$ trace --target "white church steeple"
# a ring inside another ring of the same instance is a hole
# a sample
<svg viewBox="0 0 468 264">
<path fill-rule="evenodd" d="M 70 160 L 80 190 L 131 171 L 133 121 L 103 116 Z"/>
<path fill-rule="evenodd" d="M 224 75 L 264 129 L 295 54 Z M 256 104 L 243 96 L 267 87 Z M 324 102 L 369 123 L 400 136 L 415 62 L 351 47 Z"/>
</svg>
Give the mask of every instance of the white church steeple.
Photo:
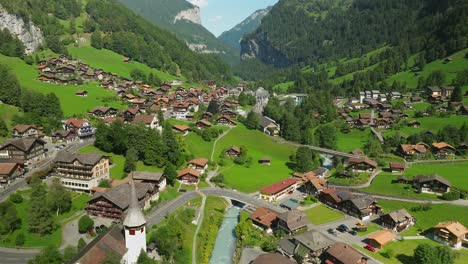
<svg viewBox="0 0 468 264">
<path fill-rule="evenodd" d="M 124 258 L 127 264 L 132 264 L 137 263 L 138 256 L 139 256 L 142 250 L 146 253 L 146 220 L 142 211 L 139 205 L 134 182 L 131 179 L 130 184 L 130 202 L 128 211 L 123 223 L 124 227 L 125 235 L 125 243 L 128 250 Z"/>
</svg>

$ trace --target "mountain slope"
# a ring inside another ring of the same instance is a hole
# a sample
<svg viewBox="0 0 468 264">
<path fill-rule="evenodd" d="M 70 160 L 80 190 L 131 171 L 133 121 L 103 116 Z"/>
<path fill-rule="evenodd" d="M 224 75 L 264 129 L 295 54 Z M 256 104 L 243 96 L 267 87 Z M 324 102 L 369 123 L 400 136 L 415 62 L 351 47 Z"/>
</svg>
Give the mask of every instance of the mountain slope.
<svg viewBox="0 0 468 264">
<path fill-rule="evenodd" d="M 328 0 L 280 0 L 263 20 L 261 26 L 253 33 L 245 37 L 241 44 L 241 59 L 257 58 L 265 63 L 277 66 L 288 66 L 296 64 L 309 64 L 317 62 L 324 62 L 347 57 L 358 57 L 370 51 L 386 45 L 396 46 L 400 45 L 408 46 L 412 53 L 425 50 L 428 61 L 435 59 L 466 47 L 468 31 L 467 10 L 467 1 L 461 0 L 438 1 L 434 0 Z"/>
<path fill-rule="evenodd" d="M 218 39 L 222 41 L 228 45 L 240 51 L 240 41 L 242 40 L 243 36 L 251 33 L 255 31 L 261 24 L 262 19 L 268 14 L 272 7 L 268 7 L 268 8 L 255 11 L 255 12 L 243 21 L 231 29 L 222 33 L 218 38 Z"/>
<path fill-rule="evenodd" d="M 199 53 L 210 54 L 217 54 L 227 62 L 231 64 L 236 64 L 239 60 L 238 51 L 218 40 L 214 35 L 201 25 L 200 9 L 184 0 L 117 0 L 155 25 L 162 27 L 176 34 L 177 37 L 186 42 L 190 49 Z"/>
</svg>

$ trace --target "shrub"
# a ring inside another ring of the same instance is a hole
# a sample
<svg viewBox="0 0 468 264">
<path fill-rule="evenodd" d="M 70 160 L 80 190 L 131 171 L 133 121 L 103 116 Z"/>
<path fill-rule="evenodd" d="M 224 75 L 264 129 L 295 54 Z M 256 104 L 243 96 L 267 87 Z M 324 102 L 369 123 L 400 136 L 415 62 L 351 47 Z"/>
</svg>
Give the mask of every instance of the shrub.
<svg viewBox="0 0 468 264">
<path fill-rule="evenodd" d="M 444 193 L 441 198 L 444 200 L 450 201 L 457 200 L 460 198 L 460 193 L 456 192 L 446 192 L 448 193 Z"/>
<path fill-rule="evenodd" d="M 85 215 L 79 219 L 78 228 L 80 233 L 82 234 L 87 232 L 88 230 L 94 226 L 94 222 L 89 216 Z"/>
<path fill-rule="evenodd" d="M 110 188 L 112 187 L 110 183 L 107 179 L 104 179 L 100 181 L 98 186 L 102 188 Z"/>
<path fill-rule="evenodd" d="M 25 235 L 22 233 L 18 233 L 15 239 L 15 244 L 16 246 L 20 246 L 24 245 L 25 241 Z"/>
<path fill-rule="evenodd" d="M 14 194 L 10 195 L 10 201 L 16 204 L 19 204 L 23 202 L 23 196 L 22 198 L 21 194 L 17 193 L 12 193 Z"/>
</svg>

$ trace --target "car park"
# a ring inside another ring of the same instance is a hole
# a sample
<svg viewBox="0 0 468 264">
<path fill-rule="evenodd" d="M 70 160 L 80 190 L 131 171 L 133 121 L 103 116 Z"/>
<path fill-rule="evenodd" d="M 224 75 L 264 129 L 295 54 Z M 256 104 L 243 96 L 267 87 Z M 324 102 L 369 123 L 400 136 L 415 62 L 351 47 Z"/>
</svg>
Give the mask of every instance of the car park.
<svg viewBox="0 0 468 264">
<path fill-rule="evenodd" d="M 338 226 L 337 230 L 341 231 L 342 232 L 349 232 L 350 230 L 346 225 L 342 224 L 339 226 Z"/>
</svg>

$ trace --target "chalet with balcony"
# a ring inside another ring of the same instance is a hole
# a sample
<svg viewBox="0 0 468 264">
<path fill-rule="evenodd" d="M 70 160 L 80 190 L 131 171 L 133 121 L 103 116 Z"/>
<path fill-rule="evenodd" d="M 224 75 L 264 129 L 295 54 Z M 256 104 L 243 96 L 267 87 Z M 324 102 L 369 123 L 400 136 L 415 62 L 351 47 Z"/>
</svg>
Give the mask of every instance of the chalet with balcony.
<svg viewBox="0 0 468 264">
<path fill-rule="evenodd" d="M 95 108 L 88 113 L 98 118 L 115 117 L 117 114 L 117 109 L 110 107 L 97 107 Z"/>
<path fill-rule="evenodd" d="M 440 99 L 442 95 L 442 91 L 439 86 L 429 86 L 428 88 L 428 92 L 431 99 L 434 100 L 440 100 Z"/>
<path fill-rule="evenodd" d="M 160 192 L 166 189 L 167 183 L 167 182 L 166 178 L 163 173 L 153 172 L 149 172 L 133 171 L 135 172 L 131 172 L 131 177 L 134 181 L 136 183 L 148 183 L 153 185 L 153 187 L 157 188 L 159 192 Z"/>
<path fill-rule="evenodd" d="M 323 263 L 330 264 L 368 264 L 368 258 L 357 250 L 351 246 L 341 242 L 337 242 L 330 248 L 325 252 L 323 257 L 326 261 Z"/>
<path fill-rule="evenodd" d="M 208 120 L 212 118 L 213 116 L 213 114 L 209 112 L 206 112 L 202 114 L 201 117 L 202 121 L 204 119 Z"/>
<path fill-rule="evenodd" d="M 205 171 L 208 167 L 209 160 L 204 158 L 196 158 L 198 159 L 193 159 L 188 162 L 188 167 L 199 171 L 201 174 L 205 173 Z"/>
<path fill-rule="evenodd" d="M 238 157 L 241 153 L 241 149 L 239 147 L 235 146 L 231 146 L 226 152 L 226 156 L 231 157 Z"/>
<path fill-rule="evenodd" d="M 413 178 L 413 185 L 419 192 L 423 193 L 427 193 L 442 194 L 450 191 L 451 183 L 446 179 L 438 175 L 431 175 L 427 176 L 423 175 L 418 175 Z"/>
<path fill-rule="evenodd" d="M 162 131 L 162 127 L 156 115 L 137 115 L 133 120 L 132 124 L 133 123 L 140 123 L 144 124 L 147 128 L 154 129 L 160 131 Z"/>
<path fill-rule="evenodd" d="M 54 176 L 60 178 L 62 185 L 74 191 L 85 192 L 90 192 L 93 187 L 97 187 L 102 179 L 109 179 L 109 158 L 97 153 L 81 154 L 75 154 L 64 151 L 61 151 L 54 160 L 55 168 Z"/>
<path fill-rule="evenodd" d="M 292 237 L 286 237 L 282 238 L 279 242 L 279 250 L 282 254 L 291 258 L 294 258 L 294 256 L 299 256 L 303 259 L 308 260 L 314 259 L 319 257 L 328 249 L 335 244 L 335 242 L 319 232 L 315 230 L 311 230 L 304 233 L 299 234 Z"/>
<path fill-rule="evenodd" d="M 36 138 L 20 138 L 16 139 L 10 139 L 5 141 L 0 147 L 0 159 L 9 159 L 22 160 L 23 164 L 28 165 L 34 162 L 45 158 L 46 150 L 45 148 L 46 142 L 40 139 Z"/>
<path fill-rule="evenodd" d="M 201 129 L 208 128 L 212 126 L 212 123 L 205 119 L 201 119 L 203 120 L 200 120 L 196 122 L 196 126 Z"/>
<path fill-rule="evenodd" d="M 406 167 L 407 166 L 403 163 L 401 163 L 391 162 L 389 168 L 390 166 L 390 171 L 393 173 L 403 173 L 405 171 Z"/>
<path fill-rule="evenodd" d="M 34 137 L 38 137 L 39 133 L 39 128 L 34 125 L 28 125 L 18 124 L 12 129 L 12 133 L 13 137 L 18 138 Z"/>
<path fill-rule="evenodd" d="M 391 230 L 395 232 L 401 232 L 407 229 L 413 225 L 414 225 L 415 221 L 414 217 L 409 214 L 405 209 L 400 209 L 380 216 L 381 225 L 386 228 Z"/>
<path fill-rule="evenodd" d="M 278 253 L 265 253 L 267 254 L 262 254 L 255 258 L 250 264 L 295 264 L 296 262 Z"/>
<path fill-rule="evenodd" d="M 413 145 L 405 144 L 401 144 L 399 147 L 399 152 L 405 157 L 420 158 L 425 156 L 428 152 L 428 148 L 426 144 L 422 143 L 420 143 Z"/>
<path fill-rule="evenodd" d="M 130 201 L 130 195 L 131 187 L 129 183 L 124 183 L 105 192 L 95 192 L 93 196 L 87 204 L 85 210 L 89 215 L 107 218 L 117 220 L 123 220 L 129 207 Z M 158 189 L 151 184 L 147 183 L 135 183 L 136 192 L 139 204 L 141 208 L 148 209 L 150 208 L 150 201 L 156 201 L 159 197 Z"/>
<path fill-rule="evenodd" d="M 0 186 L 10 184 L 10 182 L 17 178 L 22 176 L 24 172 L 24 167 L 22 164 L 14 162 L 2 163 L 0 161 Z"/>
<path fill-rule="evenodd" d="M 365 157 L 366 158 L 351 158 L 348 160 L 346 168 L 351 170 L 354 172 L 372 172 L 376 170 L 378 166 L 377 162 L 376 162 Z"/>
<path fill-rule="evenodd" d="M 65 143 L 73 142 L 73 141 L 77 139 L 77 135 L 72 131 L 60 130 L 56 130 L 51 136 L 54 142 Z"/>
<path fill-rule="evenodd" d="M 172 116 L 173 118 L 181 120 L 182 119 L 186 119 L 186 116 L 190 113 L 189 110 L 190 104 L 188 103 L 183 103 L 175 102 L 174 104 L 173 102 L 172 109 L 173 107 Z"/>
<path fill-rule="evenodd" d="M 266 201 L 271 202 L 276 202 L 289 194 L 292 194 L 299 186 L 300 181 L 297 181 L 299 180 L 293 178 L 289 178 L 273 184 L 264 188 L 263 187 L 260 191 L 260 198 Z"/>
<path fill-rule="evenodd" d="M 198 170 L 191 168 L 185 168 L 187 169 L 180 170 L 178 173 L 178 178 L 177 176 L 178 181 L 182 183 L 182 184 L 191 185 L 198 184 L 200 180 L 201 174 Z"/>
<path fill-rule="evenodd" d="M 79 139 L 88 138 L 94 136 L 95 132 L 95 128 L 87 120 L 77 119 L 72 118 L 70 119 L 65 121 L 64 124 L 64 129 L 68 131 L 71 131 L 77 135 Z"/>
<path fill-rule="evenodd" d="M 343 201 L 351 199 L 352 196 L 351 193 L 344 191 L 339 191 L 335 189 L 325 189 L 319 193 L 318 197 L 321 202 L 330 206 L 331 207 L 335 208 L 339 208 L 339 206 Z"/>
<path fill-rule="evenodd" d="M 306 214 L 303 212 L 295 209 L 293 210 L 282 213 L 278 215 L 278 229 L 282 229 L 288 233 L 289 234 L 291 234 L 303 229 L 306 229 L 308 224 L 310 223 L 308 219 Z"/>
<path fill-rule="evenodd" d="M 121 112 L 121 116 L 123 117 L 125 122 L 132 122 L 137 115 L 142 113 L 140 109 L 138 108 L 129 108 Z"/>
<path fill-rule="evenodd" d="M 249 219 L 251 219 L 254 225 L 269 234 L 273 233 L 273 229 L 276 228 L 278 219 L 277 213 L 273 211 L 266 208 L 260 207 L 258 207 L 257 209 L 250 214 Z"/>
<path fill-rule="evenodd" d="M 455 148 L 449 144 L 445 142 L 434 142 L 436 143 L 432 143 L 432 151 L 434 155 L 437 159 L 445 159 L 450 156 L 454 156 L 455 154 Z"/>
<path fill-rule="evenodd" d="M 445 245 L 450 246 L 456 248 L 460 248 L 463 246 L 468 246 L 468 230 L 465 226 L 460 223 L 456 221 L 449 221 L 445 222 L 442 222 L 433 227 L 433 239 Z"/>
<path fill-rule="evenodd" d="M 237 124 L 236 122 L 232 120 L 230 116 L 226 115 L 222 115 L 217 118 L 217 124 L 219 125 L 236 126 Z"/>
<path fill-rule="evenodd" d="M 343 201 L 339 203 L 339 208 L 346 213 L 362 220 L 368 220 L 372 215 L 376 214 L 380 211 L 380 207 L 378 206 L 376 201 L 373 197 L 369 195 L 363 196 L 357 196 L 347 200 L 343 200 Z"/>
<path fill-rule="evenodd" d="M 279 136 L 280 134 L 280 126 L 277 122 L 270 118 L 266 116 L 261 116 L 260 123 L 260 128 L 263 132 L 264 133 L 271 136 Z"/>
</svg>

